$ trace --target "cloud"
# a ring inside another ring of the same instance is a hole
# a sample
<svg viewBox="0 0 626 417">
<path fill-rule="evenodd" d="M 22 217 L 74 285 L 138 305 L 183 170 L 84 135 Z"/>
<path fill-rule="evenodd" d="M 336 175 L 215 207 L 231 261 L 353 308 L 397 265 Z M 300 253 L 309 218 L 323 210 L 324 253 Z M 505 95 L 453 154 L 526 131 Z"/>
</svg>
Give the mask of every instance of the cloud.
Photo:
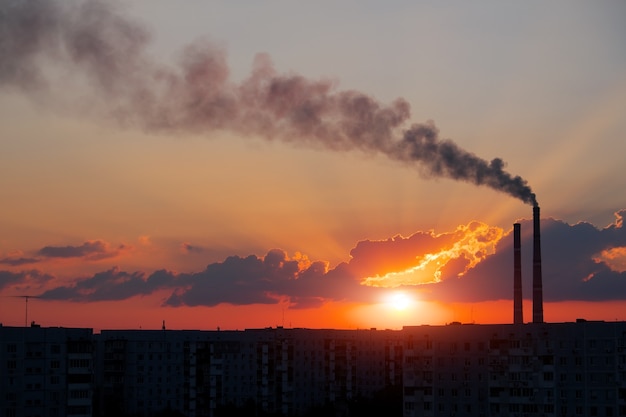
<svg viewBox="0 0 626 417">
<path fill-rule="evenodd" d="M 124 300 L 139 295 L 147 295 L 159 289 L 175 287 L 177 278 L 173 274 L 166 271 L 156 271 L 147 280 L 142 272 L 129 273 L 121 271 L 117 268 L 112 269 L 95 274 L 91 277 L 76 280 L 73 285 L 61 286 L 45 291 L 40 297 L 46 299 L 76 301 L 82 302 L 97 301 Z"/>
<path fill-rule="evenodd" d="M 593 259 L 597 262 L 602 262 L 606 264 L 610 269 L 616 272 L 626 272 L 626 246 L 621 246 L 608 249 L 602 251 Z"/>
<path fill-rule="evenodd" d="M 0 264 L 2 264 L 12 266 L 20 266 L 40 262 L 40 258 L 10 257 L 5 257 L 7 258 L 0 259 Z"/>
<path fill-rule="evenodd" d="M 47 246 L 40 249 L 37 253 L 40 256 L 51 258 L 81 258 L 92 261 L 110 258 L 118 256 L 123 252 L 132 249 L 128 246 L 123 244 L 116 247 L 112 248 L 110 244 L 101 240 L 92 240 L 84 242 L 81 246 Z"/>
<path fill-rule="evenodd" d="M 182 253 L 187 254 L 199 254 L 205 252 L 205 248 L 201 247 L 202 246 L 193 245 L 187 242 L 183 242 L 185 243 L 181 243 L 180 248 Z"/>
<path fill-rule="evenodd" d="M 350 253 L 351 259 L 332 268 L 325 261 L 312 261 L 300 253 L 289 256 L 284 250 L 272 249 L 263 256 L 231 256 L 220 262 L 211 263 L 204 270 L 192 273 L 178 273 L 162 269 L 149 274 L 142 272 L 127 272 L 114 268 L 75 280 L 71 284 L 54 287 L 40 295 L 45 298 L 81 302 L 125 299 L 153 294 L 157 291 L 171 291 L 163 304 L 169 306 L 213 306 L 224 303 L 236 305 L 288 303 L 291 308 L 312 308 L 329 301 L 376 302 L 389 287 L 402 287 L 420 291 L 422 299 L 449 302 L 476 302 L 512 298 L 513 266 L 512 229 L 507 232 L 480 222 L 471 222 L 447 233 L 418 232 L 407 238 L 398 236 L 382 241 L 365 240 L 357 243 Z M 593 301 L 626 299 L 626 271 L 615 267 L 617 262 L 623 262 L 626 232 L 622 226 L 625 209 L 616 213 L 616 222 L 602 229 L 583 222 L 572 225 L 550 218 L 541 220 L 544 301 L 580 300 Z M 523 291 L 526 298 L 531 298 L 532 270 L 532 220 L 522 220 L 522 259 Z M 0 271 L 0 289 L 24 282 L 49 283 L 50 277 L 34 271 L 18 273 Z M 101 253 L 92 246 L 62 248 L 61 252 L 89 256 Z"/>
<path fill-rule="evenodd" d="M 0 264 L 14 267 L 19 266 L 31 264 L 40 262 L 40 258 L 25 256 L 23 252 L 19 250 L 14 250 L 6 253 L 5 257 L 0 259 Z"/>
<path fill-rule="evenodd" d="M 40 271 L 35 270 L 16 272 L 6 271 L 0 270 L 0 290 L 3 290 L 12 287 L 22 290 L 33 288 L 39 288 L 44 284 L 54 279 L 53 275 L 46 274 Z"/>
<path fill-rule="evenodd" d="M 151 237 L 146 235 L 141 235 L 143 236 L 139 236 L 137 240 L 138 240 L 139 244 L 145 246 L 151 246 L 152 244 Z"/>
<path fill-rule="evenodd" d="M 379 290 L 361 286 L 358 279 L 345 263 L 329 271 L 327 263 L 318 261 L 312 262 L 302 255 L 298 254 L 291 258 L 282 250 L 275 249 L 269 251 L 263 258 L 252 255 L 246 257 L 232 256 L 223 261 L 210 264 L 204 271 L 188 274 L 180 274 L 165 270 L 156 271 L 148 276 L 142 272 L 128 273 L 115 268 L 95 274 L 91 277 L 78 279 L 71 284 L 53 288 L 41 294 L 42 298 L 83 302 L 110 300 L 122 300 L 137 296 L 148 295 L 163 289 L 171 289 L 172 293 L 164 304 L 171 306 L 213 306 L 223 303 L 236 305 L 257 304 L 273 304 L 286 301 L 294 308 L 317 306 L 328 300 L 353 300 L 372 301 L 371 295 Z"/>
<path fill-rule="evenodd" d="M 264 257 L 250 256 L 244 258 L 236 256 L 227 258 L 224 262 L 211 264 L 204 271 L 189 275 L 189 288 L 175 292 L 165 304 L 172 305 L 204 305 L 213 306 L 221 303 L 240 304 L 275 304 L 285 297 L 293 307 L 300 308 L 307 306 L 318 305 L 325 300 L 359 299 L 359 295 L 369 291 L 360 285 L 357 277 L 343 263 L 329 272 L 327 263 L 318 261 L 312 262 L 300 255 L 290 258 L 283 250 L 275 249 L 268 252 Z"/>
<path fill-rule="evenodd" d="M 436 234 L 432 231 L 428 232 L 419 232 L 406 239 L 398 236 L 392 239 L 374 242 L 366 241 L 358 243 L 356 248 L 351 251 L 352 258 L 350 265 L 358 275 L 368 277 L 362 282 L 367 285 L 389 287 L 404 285 L 414 285 L 440 281 L 443 268 L 451 261 L 461 259 L 464 266 L 462 271 L 457 272 L 461 275 L 495 252 L 496 245 L 503 235 L 502 229 L 495 227 L 491 227 L 484 223 L 473 221 L 466 225 L 459 225 L 455 231 L 446 233 Z"/>
<path fill-rule="evenodd" d="M 601 259 L 597 254 L 606 253 L 616 254 L 615 249 L 626 246 L 626 231 L 622 226 L 625 209 L 616 213 L 616 222 L 600 230 L 591 224 L 583 222 L 572 225 L 552 218 L 543 219 L 541 223 L 541 237 L 544 301 L 583 300 L 587 301 L 626 300 L 626 273 L 612 268 L 611 264 Z M 444 279 L 438 284 L 428 285 L 423 288 L 434 299 L 445 301 L 472 302 L 512 298 L 513 285 L 512 249 L 512 231 L 499 242 L 495 254 L 489 257 L 461 277 L 457 276 L 454 270 L 447 265 L 443 270 Z M 532 220 L 521 221 L 522 229 L 522 262 L 523 296 L 528 299 L 532 298 Z"/>
</svg>

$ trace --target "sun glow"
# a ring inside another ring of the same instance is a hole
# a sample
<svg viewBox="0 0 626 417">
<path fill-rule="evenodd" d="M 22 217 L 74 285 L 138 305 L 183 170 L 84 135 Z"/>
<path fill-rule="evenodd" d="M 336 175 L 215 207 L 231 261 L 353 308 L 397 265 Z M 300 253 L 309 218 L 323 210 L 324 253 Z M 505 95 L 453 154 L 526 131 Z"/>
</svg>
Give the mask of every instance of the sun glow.
<svg viewBox="0 0 626 417">
<path fill-rule="evenodd" d="M 393 309 L 397 311 L 405 311 L 409 309 L 415 305 L 415 300 L 410 297 L 406 292 L 397 291 L 391 294 L 387 297 L 386 304 Z"/>
</svg>

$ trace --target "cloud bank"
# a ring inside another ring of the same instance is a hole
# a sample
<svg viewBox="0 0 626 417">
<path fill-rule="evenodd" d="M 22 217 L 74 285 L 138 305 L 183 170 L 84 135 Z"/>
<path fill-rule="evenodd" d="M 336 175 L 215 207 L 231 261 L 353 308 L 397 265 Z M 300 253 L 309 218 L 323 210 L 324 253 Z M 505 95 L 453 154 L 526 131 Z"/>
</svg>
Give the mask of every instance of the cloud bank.
<svg viewBox="0 0 626 417">
<path fill-rule="evenodd" d="M 112 248 L 110 244 L 101 240 L 86 241 L 82 245 L 76 246 L 47 246 L 40 249 L 37 253 L 38 256 L 49 258 L 82 258 L 85 260 L 99 260 L 118 256 L 125 250 L 131 249 L 127 246 L 122 244 L 116 248 Z"/>
<path fill-rule="evenodd" d="M 12 272 L 0 270 L 0 289 L 5 290 L 31 284 L 46 285 L 48 289 L 39 294 L 42 298 L 80 302 L 123 300 L 138 296 L 148 296 L 158 291 L 167 294 L 162 303 L 167 306 L 214 306 L 224 303 L 236 305 L 288 303 L 292 308 L 312 308 L 329 301 L 376 302 L 390 286 L 420 292 L 420 299 L 447 302 L 477 302 L 512 298 L 513 265 L 512 231 L 506 232 L 479 222 L 472 222 L 448 233 L 418 232 L 408 237 L 397 236 L 386 240 L 358 242 L 350 253 L 350 259 L 332 268 L 324 261 L 312 261 L 300 254 L 291 257 L 281 249 L 273 249 L 263 256 L 230 256 L 223 261 L 210 264 L 204 270 L 192 273 L 182 273 L 161 269 L 149 274 L 140 271 L 130 273 L 114 268 L 86 277 L 75 278 L 70 284 L 54 285 L 53 276 L 37 271 Z M 568 224 L 556 219 L 542 219 L 543 281 L 545 301 L 583 300 L 587 301 L 626 300 L 626 270 L 615 266 L 625 261 L 626 237 L 623 221 L 626 210 L 616 212 L 616 222 L 600 230 L 589 223 Z M 522 271 L 525 298 L 531 298 L 532 234 L 532 220 L 522 220 Z M 442 253 L 447 255 L 437 257 L 437 266 L 416 270 L 425 260 Z M 366 280 L 375 278 L 375 286 Z"/>
</svg>

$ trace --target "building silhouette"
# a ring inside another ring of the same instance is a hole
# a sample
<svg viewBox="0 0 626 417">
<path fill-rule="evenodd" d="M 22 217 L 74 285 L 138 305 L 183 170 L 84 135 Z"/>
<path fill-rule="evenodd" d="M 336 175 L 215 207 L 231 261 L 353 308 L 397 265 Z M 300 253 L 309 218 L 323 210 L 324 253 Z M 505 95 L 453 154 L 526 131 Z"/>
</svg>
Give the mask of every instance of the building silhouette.
<svg viewBox="0 0 626 417">
<path fill-rule="evenodd" d="M 107 330 L 95 335 L 91 329 L 0 327 L 0 415 L 9 417 L 60 416 L 220 416 L 224 415 L 309 416 L 317 415 L 346 416 L 378 415 L 405 416 L 626 416 L 626 322 L 579 321 L 572 323 L 543 323 L 483 325 L 455 323 L 443 326 L 412 326 L 397 330 L 326 330 L 271 328 L 236 331 L 156 330 Z"/>
<path fill-rule="evenodd" d="M 462 325 L 406 327 L 403 331 L 406 342 L 404 356 L 404 416 L 439 416 L 443 415 L 490 416 L 626 416 L 626 322 L 587 322 L 581 319 L 575 323 L 564 323 L 513 325 Z"/>
<path fill-rule="evenodd" d="M 369 398 L 393 385 L 400 392 L 402 381 L 403 342 L 399 331 L 285 329 L 280 327 L 239 331 L 108 330 L 93 337 L 97 347 L 99 368 L 96 379 L 98 408 L 95 412 L 102 415 L 125 413 L 132 415 L 153 415 L 163 410 L 176 410 L 187 416 L 215 416 L 222 410 L 250 408 L 256 412 L 278 415 L 305 415 L 314 409 L 328 406 L 346 414 L 354 401 Z"/>
<path fill-rule="evenodd" d="M 94 365 L 94 355 L 93 334 L 91 329 L 44 328 L 34 325 L 30 327 L 4 327 L 0 326 L 0 415 L 7 417 L 29 416 L 52 417 L 72 416 L 77 417 L 92 416 Z"/>
</svg>

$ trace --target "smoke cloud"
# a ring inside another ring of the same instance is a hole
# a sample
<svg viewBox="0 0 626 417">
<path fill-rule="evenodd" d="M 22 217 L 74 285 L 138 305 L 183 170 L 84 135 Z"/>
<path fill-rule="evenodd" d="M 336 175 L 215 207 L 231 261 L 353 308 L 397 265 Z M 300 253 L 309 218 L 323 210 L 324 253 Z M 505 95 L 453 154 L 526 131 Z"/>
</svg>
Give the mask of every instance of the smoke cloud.
<svg viewBox="0 0 626 417">
<path fill-rule="evenodd" d="M 487 186 L 520 199 L 526 203 L 536 205 L 536 199 L 526 181 L 505 171 L 503 160 L 496 158 L 489 162 L 461 148 L 452 141 L 440 138 L 433 122 L 410 124 L 410 105 L 401 98 L 386 105 L 361 92 L 338 90 L 336 84 L 327 80 L 310 80 L 298 75 L 278 75 L 267 55 L 257 55 L 250 76 L 239 84 L 230 80 L 225 51 L 206 41 L 196 41 L 183 50 L 177 66 L 153 62 L 146 50 L 151 36 L 142 26 L 128 19 L 117 5 L 102 1 L 7 0 L 0 3 L 0 88 L 16 90 L 40 101 L 60 99 L 58 83 L 63 74 L 72 74 L 78 85 L 86 84 L 93 102 L 88 104 L 93 110 L 122 123 L 151 131 L 170 133 L 206 133 L 218 129 L 318 148 L 341 151 L 352 150 L 383 154 L 392 159 L 417 166 L 419 172 L 426 177 L 443 177 Z M 76 107 L 84 111 L 86 98 L 81 97 Z"/>
</svg>

